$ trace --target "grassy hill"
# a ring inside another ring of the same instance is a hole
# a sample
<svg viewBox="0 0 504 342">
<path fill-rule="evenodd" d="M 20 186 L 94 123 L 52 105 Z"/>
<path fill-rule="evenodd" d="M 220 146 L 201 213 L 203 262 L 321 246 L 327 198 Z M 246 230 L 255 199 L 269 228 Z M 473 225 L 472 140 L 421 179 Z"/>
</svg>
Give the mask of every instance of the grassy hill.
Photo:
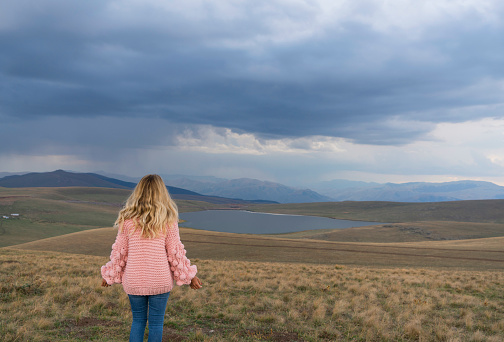
<svg viewBox="0 0 504 342">
<path fill-rule="evenodd" d="M 13 175 L 4 177 L 0 179 L 0 186 L 10 188 L 33 187 L 73 187 L 77 186 L 84 187 L 101 187 L 112 188 L 131 189 L 135 185 L 132 183 L 116 180 L 91 173 L 75 173 L 62 170 L 57 170 L 52 172 L 44 172 L 38 173 L 34 172 L 21 175 Z"/>
<path fill-rule="evenodd" d="M 401 222 L 434 221 L 473 222 L 480 222 L 504 224 L 504 200 L 473 200 L 467 201 L 421 203 L 385 202 L 355 202 L 351 201 L 335 202 L 285 204 L 249 205 L 247 210 L 285 214 L 294 214 L 320 216 L 341 219 L 382 222 L 390 222 L 394 223 Z"/>
<path fill-rule="evenodd" d="M 131 191 L 122 189 L 66 187 L 64 188 L 0 188 L 0 215 L 21 214 L 18 219 L 0 219 L 0 247 L 12 245 L 84 230 L 110 226 L 114 223 L 120 208 Z M 181 212 L 201 210 L 218 207 L 219 205 L 198 201 L 177 200 Z"/>
<path fill-rule="evenodd" d="M 356 202 L 348 202 L 293 204 L 270 204 L 266 205 L 246 204 L 221 204 L 198 201 L 177 199 L 177 203 L 181 212 L 221 208 L 240 208 L 257 211 L 321 216 L 345 219 L 390 222 L 391 224 L 341 230 L 303 232 L 281 235 L 286 238 L 306 238 L 345 242 L 396 242 L 465 239 L 504 236 L 504 200 L 466 201 L 431 203 Z M 131 190 L 121 189 L 78 187 L 46 188 L 0 188 L 0 215 L 21 214 L 19 219 L 0 220 L 0 247 L 12 245 L 85 230 L 112 226 L 118 211 Z"/>
<path fill-rule="evenodd" d="M 52 187 L 62 188 L 69 187 L 105 188 L 118 189 L 133 189 L 137 183 L 128 182 L 93 173 L 83 173 L 69 172 L 62 170 L 57 170 L 52 172 L 30 173 L 19 175 L 13 175 L 0 178 L 0 187 L 9 188 L 29 188 Z M 170 186 L 166 186 L 174 199 L 202 201 L 218 204 L 236 204 L 259 203 L 264 203 L 269 201 L 249 201 L 230 198 L 211 196 L 206 196 L 186 189 Z"/>
<path fill-rule="evenodd" d="M 218 260 L 235 260 L 253 262 L 293 262 L 302 263 L 358 265 L 386 267 L 454 267 L 468 269 L 502 269 L 504 265 L 504 237 L 467 240 L 466 245 L 454 244 L 454 241 L 442 241 L 434 246 L 403 243 L 372 243 L 338 242 L 303 239 L 291 239 L 243 234 L 224 233 L 181 228 L 181 238 L 191 258 Z M 89 230 L 40 240 L 14 246 L 12 248 L 27 250 L 52 251 L 100 256 L 106 257 L 110 255 L 111 247 L 117 233 L 117 229 L 109 228 Z"/>
<path fill-rule="evenodd" d="M 461 270 L 447 270 L 420 268 L 376 268 L 335 265 L 296 264 L 291 263 L 201 260 L 193 259 L 203 283 L 203 289 L 195 291 L 186 286 L 173 288 L 168 302 L 163 341 L 405 341 L 480 341 L 497 342 L 504 340 L 504 295 L 502 289 L 504 275 L 503 271 Z M 25 251 L 3 248 L 0 252 L 0 335 L 5 342 L 24 341 L 127 341 L 131 317 L 128 300 L 120 285 L 104 288 L 100 286 L 99 268 L 108 260 L 104 257 L 35 251 Z"/>
<path fill-rule="evenodd" d="M 500 237 L 504 236 L 504 224 L 495 223 L 453 222 L 451 221 L 421 221 L 417 222 L 407 222 L 358 227 L 345 229 L 323 230 L 310 230 L 284 234 L 270 235 L 298 239 L 313 239 L 330 241 L 351 242 L 412 242 L 453 240 L 474 239 L 492 237 Z"/>
<path fill-rule="evenodd" d="M 62 170 L 57 170 L 52 172 L 30 173 L 19 175 L 6 176 L 0 179 L 0 187 L 15 188 L 54 187 L 95 187 L 108 188 L 133 189 L 136 185 L 135 183 L 123 181 L 93 173 L 83 173 L 69 172 Z M 199 193 L 176 187 L 168 187 L 170 193 L 174 194 L 201 195 Z"/>
</svg>

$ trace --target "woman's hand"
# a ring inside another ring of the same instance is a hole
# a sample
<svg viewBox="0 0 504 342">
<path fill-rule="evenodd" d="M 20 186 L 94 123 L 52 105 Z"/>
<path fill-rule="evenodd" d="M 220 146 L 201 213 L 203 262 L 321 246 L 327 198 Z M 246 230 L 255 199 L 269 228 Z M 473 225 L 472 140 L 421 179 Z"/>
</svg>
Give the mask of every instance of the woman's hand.
<svg viewBox="0 0 504 342">
<path fill-rule="evenodd" d="M 196 276 L 191 280 L 191 282 L 190 287 L 195 290 L 200 289 L 202 287 L 202 283 L 200 279 Z"/>
<path fill-rule="evenodd" d="M 104 287 L 109 287 L 110 286 L 106 281 L 105 279 L 102 279 L 102 283 L 101 286 Z"/>
</svg>

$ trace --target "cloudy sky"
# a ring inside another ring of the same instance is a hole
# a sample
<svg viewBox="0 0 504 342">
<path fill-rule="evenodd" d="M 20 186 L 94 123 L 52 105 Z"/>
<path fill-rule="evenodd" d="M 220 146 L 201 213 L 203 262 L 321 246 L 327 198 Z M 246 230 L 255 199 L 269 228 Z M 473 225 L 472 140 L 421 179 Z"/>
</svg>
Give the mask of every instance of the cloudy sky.
<svg viewBox="0 0 504 342">
<path fill-rule="evenodd" d="M 207 175 L 229 178 L 249 177 L 295 185 L 336 178 L 380 182 L 487 180 L 504 185 L 504 3 L 499 0 L 199 0 L 174 1 L 158 0 L 1 0 L 0 11 L 0 171 L 51 171 L 57 169 L 92 172 L 100 170 L 137 177 L 147 173 Z"/>
</svg>

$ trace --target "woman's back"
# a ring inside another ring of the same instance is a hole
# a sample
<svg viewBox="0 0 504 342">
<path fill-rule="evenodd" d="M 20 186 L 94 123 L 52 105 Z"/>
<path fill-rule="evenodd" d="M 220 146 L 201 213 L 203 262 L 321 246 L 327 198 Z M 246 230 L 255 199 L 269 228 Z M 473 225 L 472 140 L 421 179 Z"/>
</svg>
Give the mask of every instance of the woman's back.
<svg viewBox="0 0 504 342">
<path fill-rule="evenodd" d="M 166 234 L 162 234 L 155 238 L 148 239 L 141 237 L 141 232 L 137 230 L 133 232 L 134 226 L 134 220 L 126 220 L 123 231 L 126 236 L 128 243 L 128 248 L 127 263 L 124 272 L 123 285 L 127 293 L 136 294 L 151 294 L 169 292 L 173 286 L 173 279 L 168 261 L 166 244 L 167 246 Z"/>
<path fill-rule="evenodd" d="M 141 236 L 141 229 L 135 229 L 135 223 L 133 219 L 125 220 L 122 228 L 118 233 L 116 240 L 112 247 L 111 261 L 102 267 L 102 275 L 108 284 L 121 283 L 126 293 L 133 295 L 152 295 L 171 291 L 175 280 L 178 285 L 189 284 L 191 280 L 197 274 L 197 267 L 190 264 L 190 260 L 186 258 L 184 247 L 180 240 L 178 224 L 173 224 L 155 238 L 145 238 Z"/>
</svg>

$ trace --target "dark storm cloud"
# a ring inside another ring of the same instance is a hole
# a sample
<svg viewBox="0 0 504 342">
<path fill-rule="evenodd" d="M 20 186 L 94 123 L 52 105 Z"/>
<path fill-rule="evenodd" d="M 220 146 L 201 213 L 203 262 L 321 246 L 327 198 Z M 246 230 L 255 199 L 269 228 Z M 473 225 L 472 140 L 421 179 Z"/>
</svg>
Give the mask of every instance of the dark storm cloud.
<svg viewBox="0 0 504 342">
<path fill-rule="evenodd" d="M 289 23 L 303 25 L 317 18 L 317 6 L 298 7 L 271 3 L 271 10 L 263 12 L 254 9 L 256 5 L 267 6 L 262 2 L 243 3 L 249 10 L 247 16 L 235 15 L 236 9 L 220 8 L 215 4 L 202 2 L 185 10 L 150 1 L 143 5 L 134 1 L 119 3 L 108 1 L 51 1 L 45 2 L 19 1 L 6 6 L 0 17 L 0 62 L 0 115 L 7 119 L 32 120 L 48 117 L 162 118 L 175 124 L 206 124 L 255 133 L 267 137 L 297 137 L 311 135 L 324 135 L 348 138 L 360 143 L 400 145 L 422 137 L 437 122 L 459 122 L 482 117 L 502 115 L 485 110 L 475 111 L 458 109 L 502 103 L 502 90 L 495 88 L 504 76 L 504 68 L 499 58 L 502 54 L 502 23 L 486 22 L 484 15 L 470 13 L 454 19 L 447 16 L 409 32 L 379 29 L 350 17 L 325 26 L 307 37 Z M 286 20 L 286 29 L 277 29 Z"/>
<path fill-rule="evenodd" d="M 20 119 L 4 120 L 2 124 L 2 133 L 0 137 L 1 154 L 8 153 L 22 155 L 33 153 L 37 155 L 66 154 L 84 155 L 93 160 L 106 160 L 124 150 L 129 151 L 147 149 L 155 150 L 174 145 L 174 137 L 185 129 L 180 125 L 171 125 L 166 120 L 157 119 L 126 117 L 119 119 L 111 117 L 80 117 L 52 116 L 50 117 L 41 117 L 31 120 Z"/>
</svg>

